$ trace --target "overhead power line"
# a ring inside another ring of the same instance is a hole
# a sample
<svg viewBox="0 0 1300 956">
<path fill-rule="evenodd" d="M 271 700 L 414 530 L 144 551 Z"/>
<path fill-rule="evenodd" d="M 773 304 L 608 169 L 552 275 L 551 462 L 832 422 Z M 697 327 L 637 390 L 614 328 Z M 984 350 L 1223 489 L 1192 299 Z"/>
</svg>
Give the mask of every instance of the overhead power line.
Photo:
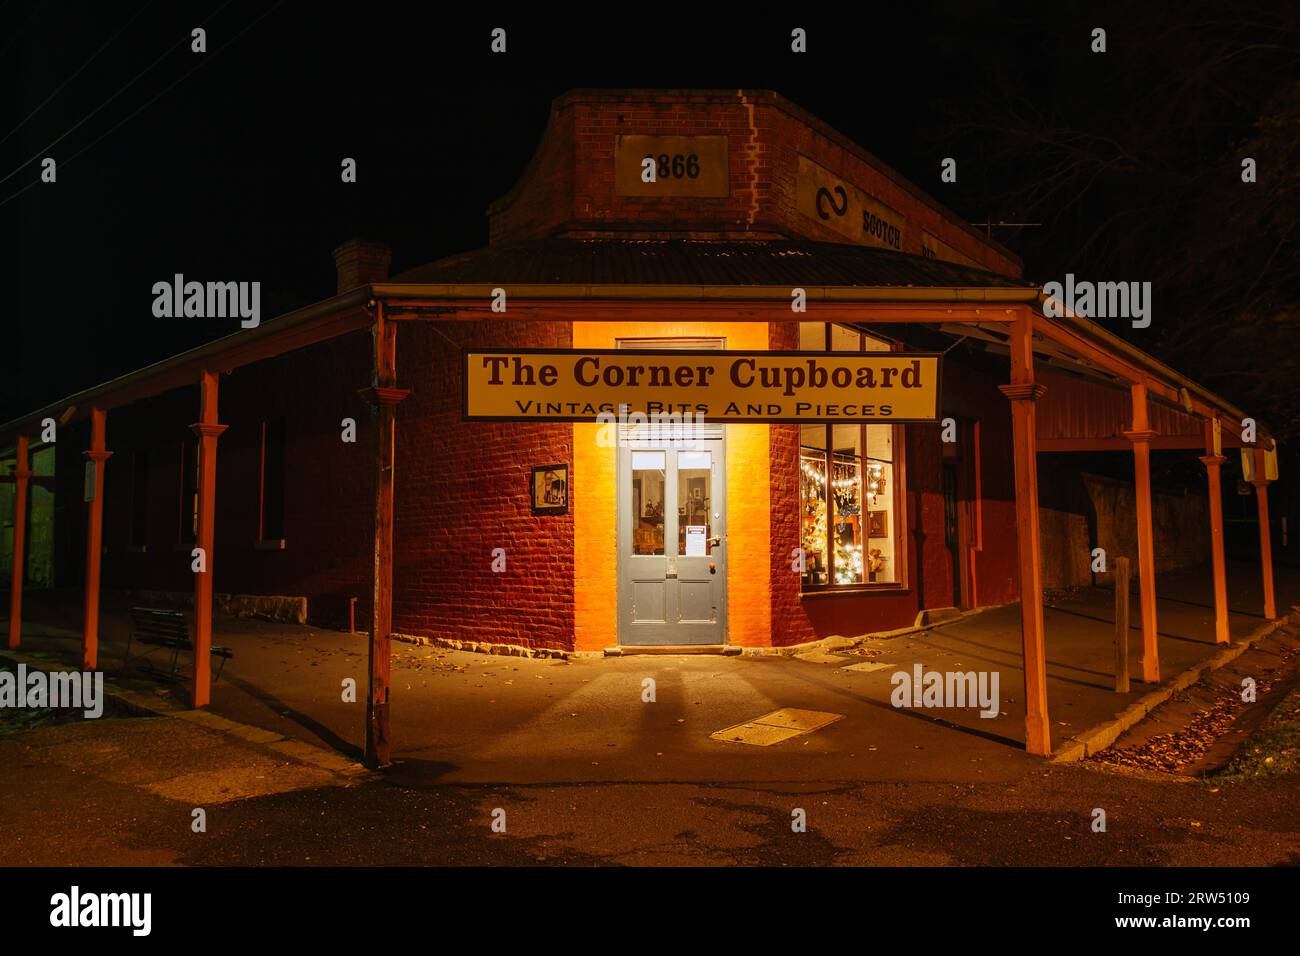
<svg viewBox="0 0 1300 956">
<path fill-rule="evenodd" d="M 43 4 L 44 0 L 40 0 L 33 9 L 31 14 L 23 22 L 5 44 L 0 47 L 0 53 L 6 52 L 11 45 L 16 41 L 23 30 L 35 17 Z"/>
<path fill-rule="evenodd" d="M 96 115 L 103 109 L 111 103 L 153 69 L 156 65 L 173 52 L 186 41 L 187 37 L 182 36 L 177 42 L 167 49 L 144 69 L 104 101 L 87 115 L 33 156 L 23 162 L 14 170 L 0 179 L 0 183 L 5 182 L 20 172 L 32 162 L 43 157 L 48 156 L 50 150 L 60 142 Z M 226 1 L 203 22 L 206 23 L 221 13 L 232 0 L 224 0 Z M 154 102 L 157 98 L 156 97 L 148 103 Z M 164 92 L 172 88 L 170 85 Z M 1 205 L 3 205 L 9 201 L 5 200 Z M 189 75 L 187 72 L 182 78 Z M 204 60 L 208 56 L 204 54 Z M 19 195 L 22 191 L 13 195 Z M 203 64 L 201 60 L 199 65 Z M 68 160 L 63 161 L 65 164 Z M 94 142 L 98 142 L 97 138 Z M 137 115 L 133 113 L 132 116 Z"/>
<path fill-rule="evenodd" d="M 285 0 L 276 0 L 276 2 L 232 37 L 226 44 L 209 54 L 205 54 L 196 65 L 141 106 L 74 154 L 61 161 L 64 166 L 81 155 L 142 112 L 164 95 L 199 69 L 208 62 L 230 47 L 249 30 L 279 7 Z M 0 207 L 4 206 L 38 184 L 38 181 L 33 181 L 2 201 Z M 231 1 L 227 0 L 227 4 L 218 9 L 217 14 Z"/>
<path fill-rule="evenodd" d="M 152 4 L 153 0 L 148 1 L 90 57 L 71 76 L 66 79 L 44 100 L 0 140 L 0 146 L 5 142 L 34 116 L 61 91 L 78 76 L 109 46 Z"/>
</svg>

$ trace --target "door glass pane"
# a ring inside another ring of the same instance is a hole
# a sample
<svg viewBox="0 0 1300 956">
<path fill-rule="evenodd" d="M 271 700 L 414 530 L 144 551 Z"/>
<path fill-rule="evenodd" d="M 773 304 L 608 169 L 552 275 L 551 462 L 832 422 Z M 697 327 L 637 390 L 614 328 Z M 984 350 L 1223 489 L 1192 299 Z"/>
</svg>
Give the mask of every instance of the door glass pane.
<svg viewBox="0 0 1300 956">
<path fill-rule="evenodd" d="M 666 453 L 662 451 L 632 451 L 631 505 L 632 509 L 632 553 L 638 555 L 664 555 L 664 504 Z"/>
<path fill-rule="evenodd" d="M 712 454 L 708 451 L 679 451 L 677 459 L 678 487 L 677 505 L 678 509 L 678 555 L 702 557 L 711 553 L 709 539 L 712 534 L 712 495 L 711 478 Z"/>
</svg>

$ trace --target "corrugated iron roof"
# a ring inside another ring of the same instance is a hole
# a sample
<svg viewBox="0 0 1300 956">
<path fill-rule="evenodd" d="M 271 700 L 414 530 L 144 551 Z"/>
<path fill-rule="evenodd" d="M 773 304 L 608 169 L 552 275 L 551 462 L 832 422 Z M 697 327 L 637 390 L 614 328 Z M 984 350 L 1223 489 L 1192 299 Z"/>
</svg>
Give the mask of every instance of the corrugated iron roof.
<svg viewBox="0 0 1300 956">
<path fill-rule="evenodd" d="M 966 287 L 1033 288 L 1032 284 L 984 270 L 884 249 L 827 242 L 756 240 L 714 240 L 584 239 L 556 238 L 495 245 L 439 260 L 394 276 L 390 282 L 426 283 L 744 285 L 907 287 Z"/>
</svg>

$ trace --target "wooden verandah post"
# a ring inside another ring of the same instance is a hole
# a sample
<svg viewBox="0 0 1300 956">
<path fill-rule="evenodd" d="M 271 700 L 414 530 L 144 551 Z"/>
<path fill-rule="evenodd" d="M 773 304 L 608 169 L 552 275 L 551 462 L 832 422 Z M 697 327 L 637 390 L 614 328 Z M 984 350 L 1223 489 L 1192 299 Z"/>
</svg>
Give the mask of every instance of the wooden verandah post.
<svg viewBox="0 0 1300 956">
<path fill-rule="evenodd" d="M 32 474 L 29 464 L 27 436 L 19 435 L 16 439 L 16 460 L 14 472 L 15 493 L 14 500 L 14 525 L 12 554 L 11 595 L 9 619 L 8 648 L 12 650 L 19 648 L 21 637 L 21 613 L 25 566 L 25 538 L 27 515 L 28 484 Z"/>
<path fill-rule="evenodd" d="M 1199 459 L 1206 466 L 1208 487 L 1215 610 L 1215 625 L 1216 643 L 1225 644 L 1230 641 L 1226 584 L 1226 567 L 1221 483 L 1221 468 L 1227 459 L 1221 454 L 1217 434 L 1217 422 L 1207 422 L 1205 455 Z"/>
<path fill-rule="evenodd" d="M 409 390 L 397 388 L 395 362 L 396 326 L 385 317 L 383 301 L 374 303 L 374 365 L 372 386 L 364 391 L 371 403 L 374 432 L 374 483 L 373 550 L 370 589 L 372 599 L 366 720 L 365 764 L 372 768 L 387 767 L 391 762 L 390 717 L 391 626 L 393 567 L 393 533 L 395 422 L 395 407 L 409 394 Z"/>
<path fill-rule="evenodd" d="M 1035 403 L 1047 388 L 1034 380 L 1032 341 L 1032 312 L 1021 308 L 1011 330 L 1012 382 L 999 388 L 1010 399 L 1012 415 L 1022 624 L 1022 636 L 1026 713 L 1026 751 L 1047 757 L 1051 753 L 1050 728 L 1047 703 L 1044 622 L 1042 599 L 1036 453 L 1037 433 Z"/>
<path fill-rule="evenodd" d="M 97 407 L 91 410 L 91 448 L 82 454 L 92 463 L 94 471 L 92 487 L 93 499 L 89 502 L 83 628 L 83 651 L 82 670 L 91 672 L 97 668 L 102 540 L 103 498 L 105 463 L 112 453 L 106 450 L 106 411 Z"/>
<path fill-rule="evenodd" d="M 1135 381 L 1131 386 L 1132 429 L 1124 433 L 1133 446 L 1135 470 L 1137 535 L 1138 539 L 1138 562 L 1143 638 L 1142 664 L 1144 682 L 1159 683 L 1159 662 L 1154 553 L 1154 535 L 1150 469 L 1150 445 L 1157 432 L 1151 429 L 1148 413 L 1146 385 Z"/>
<path fill-rule="evenodd" d="M 210 659 L 214 561 L 214 536 L 217 440 L 228 426 L 218 423 L 218 375 L 205 370 L 200 377 L 200 420 L 190 427 L 199 436 L 198 457 L 198 525 L 195 546 L 203 551 L 203 570 L 195 572 L 195 604 L 194 657 L 191 687 L 191 705 L 196 708 L 206 706 L 211 700 L 211 663 Z"/>
<path fill-rule="evenodd" d="M 1253 452 L 1253 464 L 1254 468 L 1252 483 L 1256 489 L 1261 557 L 1264 615 L 1269 621 L 1277 618 L 1275 602 L 1271 547 L 1271 535 L 1267 494 L 1266 459 L 1265 449 L 1255 448 Z"/>
</svg>

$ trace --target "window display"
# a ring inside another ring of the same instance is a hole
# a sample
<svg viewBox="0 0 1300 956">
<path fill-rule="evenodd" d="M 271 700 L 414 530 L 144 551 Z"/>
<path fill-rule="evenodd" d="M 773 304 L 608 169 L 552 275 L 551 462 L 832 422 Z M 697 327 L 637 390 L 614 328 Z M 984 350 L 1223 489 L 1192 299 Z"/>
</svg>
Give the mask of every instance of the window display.
<svg viewBox="0 0 1300 956">
<path fill-rule="evenodd" d="M 901 437 L 901 426 L 881 423 L 863 424 L 805 425 L 800 428 L 800 501 L 801 543 L 804 558 L 803 587 L 810 590 L 850 585 L 901 584 L 898 511 L 901 499 L 895 473 L 895 444 Z M 891 344 L 851 328 L 820 323 L 800 323 L 801 350 L 891 350 Z"/>
</svg>

